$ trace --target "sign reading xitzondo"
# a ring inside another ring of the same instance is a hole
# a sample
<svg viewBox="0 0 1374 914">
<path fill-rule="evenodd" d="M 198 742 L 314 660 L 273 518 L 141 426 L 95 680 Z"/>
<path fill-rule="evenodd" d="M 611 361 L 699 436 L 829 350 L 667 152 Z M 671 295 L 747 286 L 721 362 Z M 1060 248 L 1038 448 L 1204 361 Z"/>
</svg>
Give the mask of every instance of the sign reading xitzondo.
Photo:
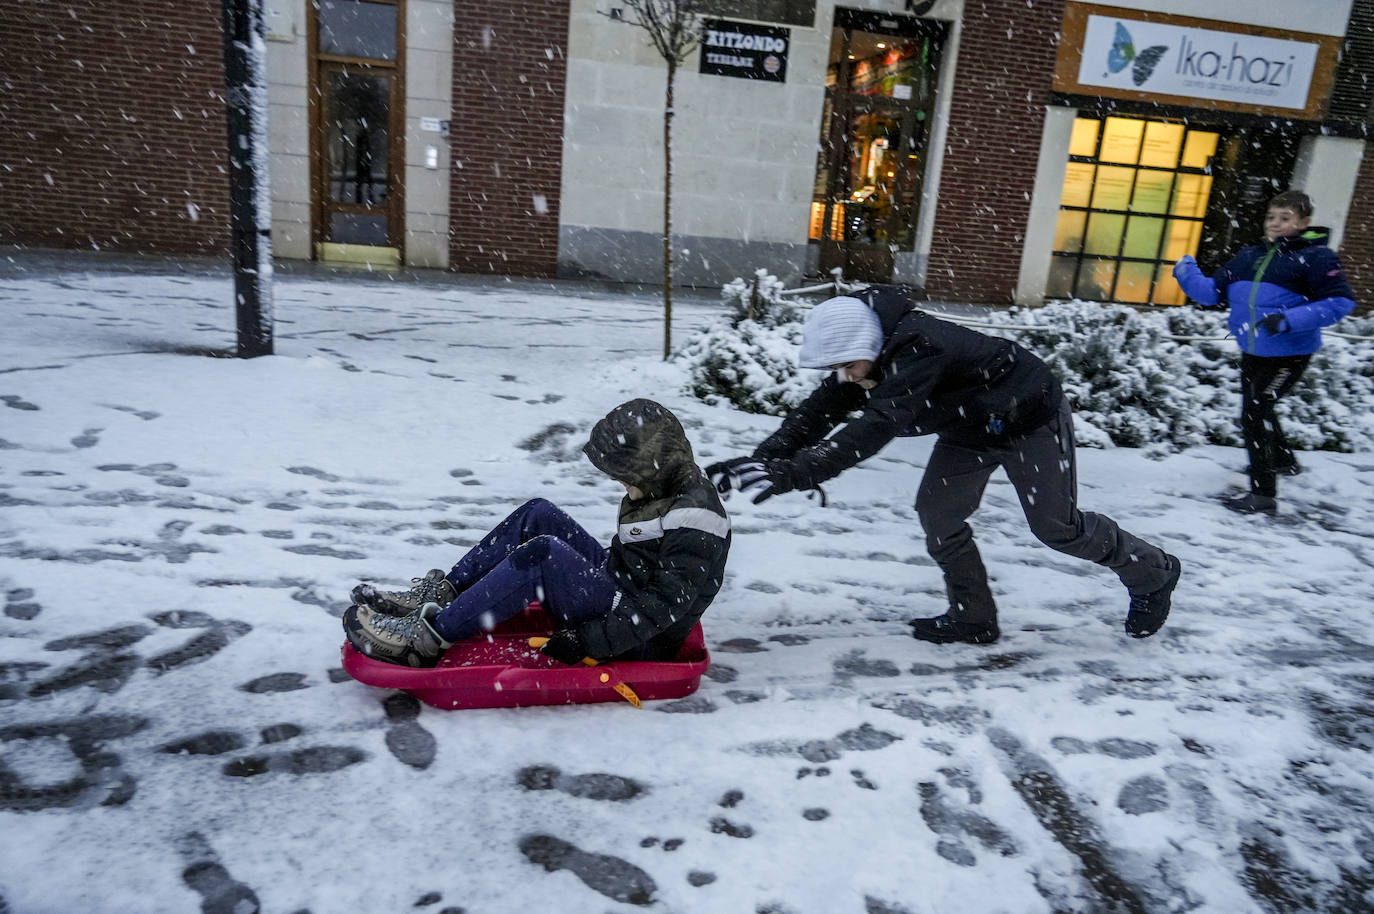
<svg viewBox="0 0 1374 914">
<path fill-rule="evenodd" d="M 778 82 L 785 81 L 791 29 L 756 25 L 717 19 L 704 19 L 699 73 Z"/>
</svg>

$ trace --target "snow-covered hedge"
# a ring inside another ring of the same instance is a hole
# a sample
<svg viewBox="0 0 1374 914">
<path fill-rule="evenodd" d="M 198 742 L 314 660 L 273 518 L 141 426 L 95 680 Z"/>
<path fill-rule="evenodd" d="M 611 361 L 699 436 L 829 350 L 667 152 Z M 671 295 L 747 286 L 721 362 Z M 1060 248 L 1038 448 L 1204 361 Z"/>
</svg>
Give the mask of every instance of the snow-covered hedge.
<svg viewBox="0 0 1374 914">
<path fill-rule="evenodd" d="M 804 398 L 817 378 L 799 374 L 796 357 L 801 344 L 802 313 L 795 304 L 779 294 L 784 287 L 777 277 L 759 269 L 756 296 L 753 283 L 737 278 L 723 288 L 722 297 L 731 309 L 675 353 L 673 359 L 689 367 L 691 394 L 711 404 L 727 402 L 746 412 L 781 415 Z"/>
<path fill-rule="evenodd" d="M 1058 375 L 1075 411 L 1083 446 L 1162 446 L 1171 450 L 1208 443 L 1239 446 L 1239 350 L 1226 335 L 1224 315 L 1183 308 L 1144 313 L 1125 306 L 1072 301 L 1012 310 L 985 321 L 996 326 L 974 329 L 1015 340 L 1044 359 Z M 709 403 L 727 402 L 745 411 L 780 416 L 806 396 L 821 378 L 817 372 L 797 370 L 796 359 L 805 307 L 811 303 L 784 299 L 777 278 L 759 270 L 757 296 L 751 283 L 738 278 L 724 287 L 723 298 L 732 305 L 729 313 L 708 326 L 673 357 L 689 371 L 691 393 Z M 1310 450 L 1362 451 L 1374 449 L 1374 340 L 1349 340 L 1327 334 L 1324 348 L 1314 357 L 1303 379 L 1278 408 L 1287 436 L 1295 447 Z M 1374 338 L 1374 318 L 1345 320 L 1339 327 L 1341 333 Z"/>
</svg>

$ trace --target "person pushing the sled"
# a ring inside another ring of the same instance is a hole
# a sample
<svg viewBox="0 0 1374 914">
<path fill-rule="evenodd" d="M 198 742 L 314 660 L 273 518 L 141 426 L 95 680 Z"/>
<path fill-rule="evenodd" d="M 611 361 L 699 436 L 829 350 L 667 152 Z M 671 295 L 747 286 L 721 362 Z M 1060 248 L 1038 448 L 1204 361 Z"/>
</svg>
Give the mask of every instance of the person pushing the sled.
<svg viewBox="0 0 1374 914">
<path fill-rule="evenodd" d="M 1055 550 L 1111 568 L 1126 586 L 1131 600 L 1124 628 L 1135 637 L 1149 637 L 1164 625 L 1181 569 L 1179 559 L 1121 529 L 1110 517 L 1078 510 L 1076 488 L 1076 461 L 1071 412 L 1057 379 L 1043 361 L 1013 342 L 981 334 L 915 310 L 910 300 L 894 287 L 871 286 L 854 295 L 831 298 L 813 309 L 804 324 L 800 366 L 833 369 L 818 388 L 787 415 L 780 427 L 748 456 L 715 463 L 705 469 L 723 494 L 734 488 L 752 495 L 755 503 L 785 492 L 810 489 L 877 453 L 896 436 L 937 435 L 915 503 L 929 552 L 943 572 L 949 604 L 946 614 L 911 620 L 915 638 L 929 642 L 991 644 L 1000 638 L 995 604 L 968 519 L 977 508 L 992 472 L 1002 466 L 1015 489 L 1033 534 Z"/>
<path fill-rule="evenodd" d="M 374 659 L 415 667 L 433 667 L 453 643 L 491 629 L 537 599 L 556 621 L 557 629 L 541 650 L 559 662 L 578 665 L 584 658 L 670 661 L 719 591 L 731 541 L 730 524 L 717 491 L 697 465 L 683 427 L 671 411 L 652 400 L 638 399 L 621 404 L 596 423 L 582 451 L 594 466 L 625 487 L 617 531 L 608 549 L 551 502 L 536 497 L 515 510 L 445 573 L 434 568 L 408 590 L 387 592 L 365 582 L 352 589 L 353 604 L 344 613 L 343 626 L 353 648 Z"/>
</svg>

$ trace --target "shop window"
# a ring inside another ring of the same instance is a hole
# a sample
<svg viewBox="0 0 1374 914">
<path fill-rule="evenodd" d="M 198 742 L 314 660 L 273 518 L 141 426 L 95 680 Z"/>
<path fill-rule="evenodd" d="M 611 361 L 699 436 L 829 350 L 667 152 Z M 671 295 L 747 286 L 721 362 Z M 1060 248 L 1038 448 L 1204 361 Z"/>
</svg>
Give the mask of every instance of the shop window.
<svg viewBox="0 0 1374 914">
<path fill-rule="evenodd" d="M 1196 254 L 1213 183 L 1209 168 L 1220 138 L 1216 132 L 1191 128 L 1182 123 L 1110 116 L 1077 118 L 1073 128 L 1046 295 L 1050 297 L 1171 305 L 1184 303 L 1185 297 L 1171 276 L 1172 264 L 1186 254 Z"/>
<path fill-rule="evenodd" d="M 319 0 L 316 6 L 319 53 L 360 58 L 371 58 L 390 61 L 395 59 L 397 40 L 397 17 L 395 3 L 367 2 L 363 0 Z"/>
<path fill-rule="evenodd" d="M 914 251 L 941 48 L 947 26 L 934 20 L 836 7 L 829 54 L 825 97 L 808 238 L 820 246 L 818 265 L 823 272 L 839 266 L 847 276 L 887 282 L 892 276 L 898 253 Z"/>
</svg>

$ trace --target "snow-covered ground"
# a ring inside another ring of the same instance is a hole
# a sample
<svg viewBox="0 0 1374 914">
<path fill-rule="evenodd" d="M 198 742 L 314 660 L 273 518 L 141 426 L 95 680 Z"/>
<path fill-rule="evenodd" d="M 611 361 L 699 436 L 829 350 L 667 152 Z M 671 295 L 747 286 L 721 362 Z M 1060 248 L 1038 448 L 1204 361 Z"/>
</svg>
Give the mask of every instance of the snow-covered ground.
<svg viewBox="0 0 1374 914">
<path fill-rule="evenodd" d="M 746 452 L 776 423 L 686 398 L 681 369 L 661 363 L 662 313 L 653 298 L 521 282 L 445 283 L 277 276 L 277 356 L 247 361 L 205 355 L 233 348 L 232 283 L 226 274 L 141 274 L 88 269 L 0 278 L 0 911 L 7 912 L 610 912 L 769 912 L 773 914 L 1368 911 L 1374 908 L 1374 672 L 1370 572 L 1374 559 L 1374 455 L 1302 454 L 1306 474 L 1281 483 L 1283 513 L 1276 519 L 1229 515 L 1214 496 L 1241 483 L 1242 452 L 1213 447 L 1153 460 L 1134 450 L 1080 451 L 1081 502 L 1179 554 L 1185 566 L 1169 625 L 1148 641 L 1124 635 L 1125 592 L 1112 574 L 1036 544 L 999 473 L 974 521 L 1002 610 L 1003 641 L 990 647 L 924 645 L 909 637 L 906 619 L 943 611 L 943 591 L 910 507 L 930 441 L 904 440 L 828 486 L 828 508 L 792 494 L 756 507 L 732 500 L 735 540 L 725 588 L 704 620 L 714 663 L 696 695 L 670 702 L 448 712 L 351 681 L 340 670 L 340 612 L 358 579 L 399 583 L 452 560 L 521 500 L 541 494 L 608 539 L 621 492 L 577 455 L 589 424 L 621 400 L 648 395 L 678 412 L 702 462 Z M 677 306 L 679 342 L 715 311 L 701 302 Z"/>
</svg>

